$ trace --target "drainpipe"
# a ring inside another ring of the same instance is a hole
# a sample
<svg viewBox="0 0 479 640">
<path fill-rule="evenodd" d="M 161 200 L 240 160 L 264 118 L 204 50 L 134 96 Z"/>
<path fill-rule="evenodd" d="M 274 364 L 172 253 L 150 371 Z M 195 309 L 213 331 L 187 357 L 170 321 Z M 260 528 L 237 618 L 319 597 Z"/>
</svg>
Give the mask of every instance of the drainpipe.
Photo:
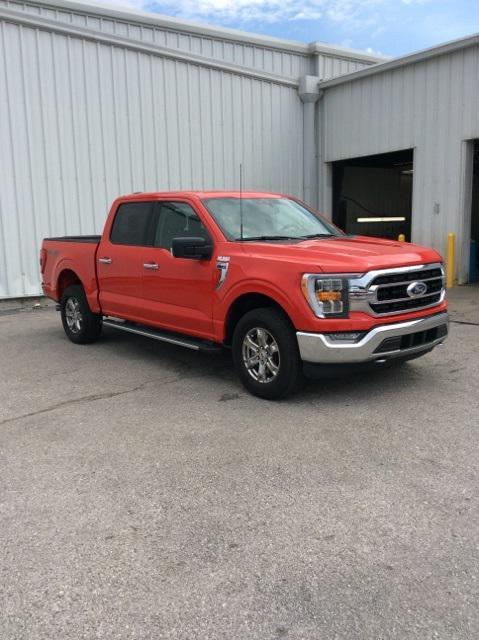
<svg viewBox="0 0 479 640">
<path fill-rule="evenodd" d="M 298 92 L 299 96 L 303 103 L 303 198 L 305 202 L 317 208 L 319 204 L 318 199 L 318 161 L 316 127 L 316 103 L 322 94 L 319 88 L 320 77 L 307 75 L 301 78 L 299 83 Z"/>
</svg>

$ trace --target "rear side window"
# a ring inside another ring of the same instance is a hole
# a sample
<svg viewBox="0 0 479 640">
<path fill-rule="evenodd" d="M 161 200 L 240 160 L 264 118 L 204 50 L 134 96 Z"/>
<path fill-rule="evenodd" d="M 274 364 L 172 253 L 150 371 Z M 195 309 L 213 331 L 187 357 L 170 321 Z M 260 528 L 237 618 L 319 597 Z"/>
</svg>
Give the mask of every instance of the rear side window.
<svg viewBox="0 0 479 640">
<path fill-rule="evenodd" d="M 139 246 L 147 246 L 151 244 L 150 233 L 153 215 L 154 203 L 150 202 L 135 202 L 133 203 L 124 203 L 119 206 L 112 227 L 110 237 L 110 241 L 115 244 L 119 244 Z"/>
</svg>

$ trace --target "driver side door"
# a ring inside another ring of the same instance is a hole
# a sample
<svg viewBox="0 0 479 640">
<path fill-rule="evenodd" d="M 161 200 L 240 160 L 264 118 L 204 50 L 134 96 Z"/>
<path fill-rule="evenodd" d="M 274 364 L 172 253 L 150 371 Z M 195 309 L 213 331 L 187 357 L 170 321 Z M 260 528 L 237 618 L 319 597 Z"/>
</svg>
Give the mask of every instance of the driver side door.
<svg viewBox="0 0 479 640">
<path fill-rule="evenodd" d="M 176 237 L 203 237 L 213 242 L 199 215 L 188 202 L 179 200 L 171 201 L 158 201 L 157 218 L 153 246 L 143 249 L 143 272 L 142 283 L 145 321 L 149 324 L 155 325 L 178 332 L 209 339 L 214 337 L 212 316 L 213 294 L 217 272 L 214 259 L 200 260 L 172 257 L 172 240 Z"/>
</svg>

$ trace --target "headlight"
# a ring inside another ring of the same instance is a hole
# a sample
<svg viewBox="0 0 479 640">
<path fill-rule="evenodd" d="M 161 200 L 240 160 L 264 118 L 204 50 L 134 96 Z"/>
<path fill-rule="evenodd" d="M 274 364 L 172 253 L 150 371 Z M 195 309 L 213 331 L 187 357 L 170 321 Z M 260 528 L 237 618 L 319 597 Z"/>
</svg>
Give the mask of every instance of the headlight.
<svg viewBox="0 0 479 640">
<path fill-rule="evenodd" d="M 321 276 L 310 274 L 304 274 L 302 277 L 302 288 L 303 294 L 317 317 L 321 318 L 348 317 L 348 280 L 345 278 Z"/>
</svg>

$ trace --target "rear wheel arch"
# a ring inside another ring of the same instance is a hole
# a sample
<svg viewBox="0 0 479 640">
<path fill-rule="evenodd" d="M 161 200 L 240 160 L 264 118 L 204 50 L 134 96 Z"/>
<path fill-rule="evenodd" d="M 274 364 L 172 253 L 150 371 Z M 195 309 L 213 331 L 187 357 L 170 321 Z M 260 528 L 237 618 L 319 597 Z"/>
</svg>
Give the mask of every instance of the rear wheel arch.
<svg viewBox="0 0 479 640">
<path fill-rule="evenodd" d="M 68 338 L 73 342 L 77 344 L 86 344 L 94 342 L 99 338 L 102 328 L 102 316 L 94 313 L 90 310 L 83 286 L 79 283 L 75 283 L 66 287 L 63 291 L 60 300 L 60 308 L 63 327 Z"/>
<path fill-rule="evenodd" d="M 57 280 L 57 284 L 56 289 L 58 300 L 61 300 L 63 294 L 66 289 L 67 288 L 73 285 L 80 285 L 84 290 L 83 284 L 80 279 L 78 275 L 73 270 L 68 268 L 64 268 L 60 273 Z"/>
</svg>

